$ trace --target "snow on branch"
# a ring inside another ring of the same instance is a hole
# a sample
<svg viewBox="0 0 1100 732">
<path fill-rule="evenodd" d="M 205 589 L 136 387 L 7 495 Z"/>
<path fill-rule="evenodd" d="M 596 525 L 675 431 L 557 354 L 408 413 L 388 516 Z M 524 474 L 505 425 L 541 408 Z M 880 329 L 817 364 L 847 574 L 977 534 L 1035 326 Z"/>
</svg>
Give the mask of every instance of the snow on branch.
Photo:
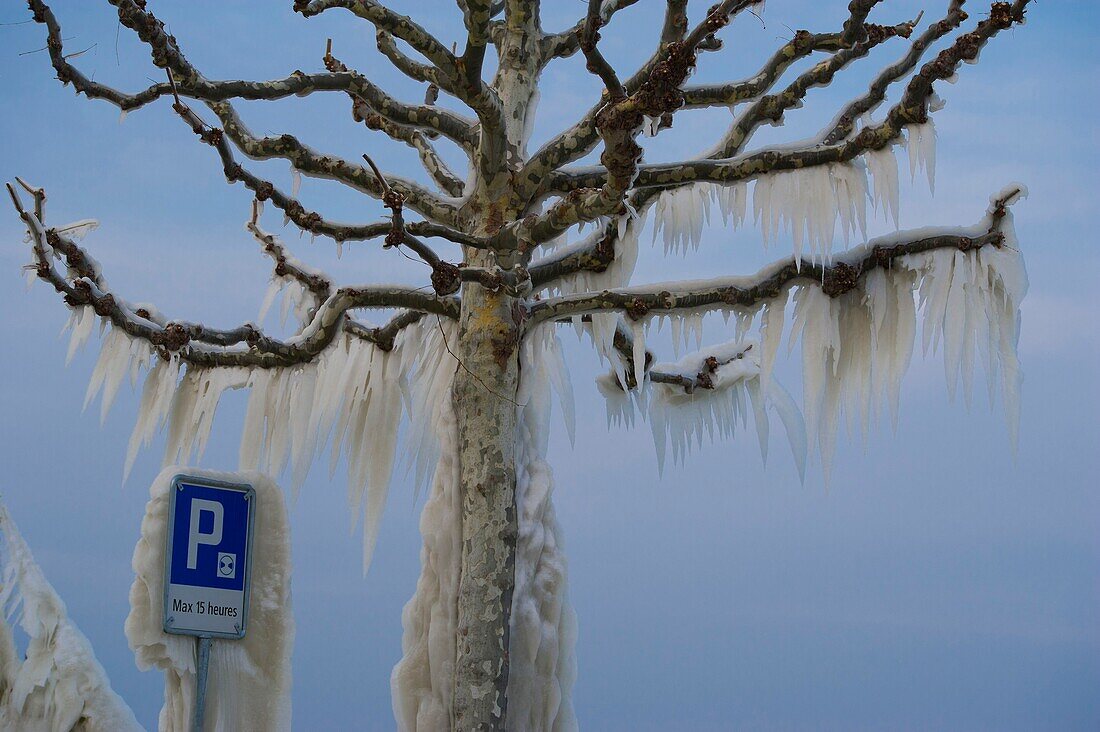
<svg viewBox="0 0 1100 732">
<path fill-rule="evenodd" d="M 111 323 L 85 397 L 85 407 L 102 393 L 101 415 L 105 416 L 126 377 L 135 385 L 144 377 L 139 415 L 128 448 L 124 475 L 129 473 L 140 447 L 149 445 L 159 430 L 167 426 L 166 463 L 201 458 L 219 401 L 226 391 L 245 387 L 251 392 L 241 444 L 241 467 L 277 474 L 290 464 L 296 487 L 301 485 L 318 452 L 331 438 L 333 466 L 342 451 L 347 452 L 353 516 L 365 516 L 364 551 L 368 564 L 396 453 L 395 442 L 404 407 L 409 411 L 418 475 L 423 475 L 433 453 L 431 429 L 419 414 L 431 412 L 431 404 L 446 393 L 456 362 L 446 343 L 454 338 L 459 301 L 398 287 L 334 288 L 326 278 L 292 257 L 279 242 L 250 221 L 249 228 L 276 262 L 276 277 L 292 280 L 314 303 L 299 314 L 304 324 L 296 336 L 280 342 L 266 336 L 250 323 L 228 331 L 165 319 L 150 306 L 132 305 L 112 294 L 96 263 L 62 229 L 87 231 L 95 222 L 54 230 L 42 226 L 45 192 L 22 183 L 35 198 L 33 210 L 26 210 L 13 186 L 8 186 L 12 200 L 28 228 L 35 258 L 34 271 L 63 295 L 72 312 L 69 358 L 90 338 L 97 320 Z M 349 320 L 348 311 L 366 307 L 407 309 L 378 327 Z M 54 256 L 65 259 L 67 269 L 64 275 L 53 267 Z M 469 267 L 471 279 L 489 274 Z"/>
<path fill-rule="evenodd" d="M 0 504 L 0 614 L 0 728 L 11 730 L 86 730 L 90 732 L 124 732 L 141 729 L 129 707 L 112 689 L 105 671 L 96 658 L 89 642 L 69 617 L 64 603 L 45 577 L 6 508 Z M 25 648 L 19 650 L 12 629 L 16 624 L 27 637 Z"/>
</svg>

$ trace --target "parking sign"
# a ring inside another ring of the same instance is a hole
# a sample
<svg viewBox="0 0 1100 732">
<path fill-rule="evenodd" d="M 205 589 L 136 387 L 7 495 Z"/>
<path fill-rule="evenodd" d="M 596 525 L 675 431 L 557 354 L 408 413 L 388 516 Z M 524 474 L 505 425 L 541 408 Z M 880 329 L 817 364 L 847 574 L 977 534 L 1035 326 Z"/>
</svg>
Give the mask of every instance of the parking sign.
<svg viewBox="0 0 1100 732">
<path fill-rule="evenodd" d="M 255 491 L 248 484 L 234 484 L 178 474 L 172 481 L 165 562 L 164 629 L 168 633 L 240 639 L 245 635 L 248 605 L 252 536 L 255 518 Z"/>
</svg>

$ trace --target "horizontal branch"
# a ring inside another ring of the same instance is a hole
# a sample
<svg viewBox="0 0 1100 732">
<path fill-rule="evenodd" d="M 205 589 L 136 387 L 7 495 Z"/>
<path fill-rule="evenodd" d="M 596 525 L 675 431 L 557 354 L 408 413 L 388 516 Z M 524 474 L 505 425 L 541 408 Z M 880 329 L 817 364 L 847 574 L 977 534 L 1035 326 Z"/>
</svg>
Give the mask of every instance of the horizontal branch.
<svg viewBox="0 0 1100 732">
<path fill-rule="evenodd" d="M 251 219 L 246 226 L 260 244 L 263 249 L 275 262 L 274 273 L 276 277 L 291 278 L 314 296 L 315 308 L 320 307 L 332 293 L 333 285 L 327 277 L 306 267 L 288 252 L 277 237 L 261 229 L 258 224 L 260 204 L 254 201 Z M 397 334 L 403 329 L 419 321 L 425 313 L 418 311 L 404 310 L 393 317 L 386 325 L 377 327 L 368 326 L 345 314 L 344 330 L 352 336 L 371 343 L 388 353 L 394 347 Z"/>
<path fill-rule="evenodd" d="M 732 277 L 693 282 L 688 281 L 562 296 L 530 303 L 529 318 L 532 324 L 600 312 L 620 312 L 635 320 L 643 318 L 650 314 L 713 308 L 750 307 L 777 297 L 790 285 L 800 283 L 819 287 L 827 296 L 836 297 L 854 289 L 869 272 L 879 268 L 889 269 L 895 260 L 905 256 L 944 248 L 971 252 L 985 246 L 1001 247 L 1005 238 L 999 227 L 1007 206 L 1013 202 L 1020 191 L 1014 190 L 995 202 L 988 216 L 988 230 L 976 235 L 970 230 L 931 236 L 918 236 L 906 242 L 904 234 L 890 237 L 890 244 L 873 242 L 852 249 L 828 264 L 793 258 L 776 262 L 750 277 Z"/>
</svg>

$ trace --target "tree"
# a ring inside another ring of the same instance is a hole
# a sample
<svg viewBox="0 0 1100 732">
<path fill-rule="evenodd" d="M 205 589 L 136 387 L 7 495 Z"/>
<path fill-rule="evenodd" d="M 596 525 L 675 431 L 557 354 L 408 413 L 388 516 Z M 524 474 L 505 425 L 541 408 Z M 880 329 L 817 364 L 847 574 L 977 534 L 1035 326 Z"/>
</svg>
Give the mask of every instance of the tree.
<svg viewBox="0 0 1100 732">
<path fill-rule="evenodd" d="M 809 441 L 816 442 L 827 466 L 841 412 L 865 428 L 880 402 L 894 404 L 911 355 L 920 305 L 925 346 L 942 343 L 951 390 L 961 373 L 967 391 L 974 360 L 981 357 L 991 384 L 999 373 L 1011 424 L 1015 413 L 1017 308 L 1026 287 L 1008 208 L 1024 191 L 1014 185 L 993 196 L 990 210 L 977 226 L 901 232 L 832 254 L 837 223 L 846 236 L 865 234 L 867 199 L 897 218 L 897 145 L 907 144 L 911 166 L 933 172 L 935 83 L 949 79 L 999 32 L 1023 21 L 1027 0 L 997 2 L 965 33 L 963 0 L 951 0 L 942 19 L 877 25 L 867 21 L 880 0 L 851 0 L 843 27 L 827 33 L 796 32 L 748 80 L 691 86 L 687 79 L 704 55 L 721 51 L 720 29 L 760 4 L 750 0 L 723 0 L 692 25 L 685 0 L 667 1 L 659 47 L 634 74 L 623 80 L 599 51 L 600 31 L 632 1 L 593 0 L 574 28 L 544 33 L 536 2 L 459 2 L 468 34 L 461 55 L 413 21 L 372 0 L 298 0 L 294 8 L 306 17 L 342 8 L 375 26 L 379 51 L 407 76 L 428 85 L 423 105 L 400 102 L 326 50 L 321 71 L 261 82 L 207 79 L 142 0 L 111 0 L 121 22 L 147 44 L 165 79 L 133 94 L 85 77 L 64 48 L 60 24 L 44 0 L 28 0 L 60 81 L 128 112 L 163 99 L 218 157 L 227 182 L 241 183 L 256 195 L 248 227 L 274 264 L 272 299 L 281 289 L 300 319 L 297 334 L 280 340 L 251 322 L 223 330 L 167 317 L 151 306 L 131 304 L 113 290 L 78 240 L 93 224 L 46 227 L 43 190 L 18 180 L 32 201 L 7 186 L 33 243 L 33 273 L 54 287 L 72 310 L 73 348 L 101 321 L 111 324 L 89 394 L 102 390 L 105 410 L 126 373 L 145 374 L 142 405 L 127 461 L 167 422 L 170 460 L 201 452 L 219 397 L 229 387 L 251 389 L 241 464 L 278 474 L 290 460 L 298 483 L 326 441 L 348 454 L 353 510 L 366 512 L 365 559 L 369 560 L 404 412 L 410 417 L 408 440 L 422 474 L 436 460 L 432 491 L 423 513 L 423 575 L 405 613 L 405 656 L 393 674 L 395 713 L 402 727 L 479 729 L 570 727 L 573 630 L 545 451 L 550 388 L 571 399 L 554 330 L 569 323 L 584 332 L 611 369 L 598 383 L 614 420 L 648 419 L 660 457 L 670 444 L 677 460 L 704 433 L 728 434 L 750 414 L 765 448 L 771 407 L 780 417 L 801 466 Z M 257 136 L 245 125 L 234 102 L 326 93 L 348 94 L 355 120 L 417 150 L 430 184 L 383 173 L 366 154 L 364 164 L 317 152 L 291 135 Z M 747 183 L 765 240 L 790 233 L 794 253 L 753 275 L 628 287 L 640 232 L 649 210 L 668 250 L 695 249 L 712 205 L 736 226 L 747 216 Z M 430 289 L 387 285 L 343 286 L 300 261 L 260 224 L 265 202 L 304 232 L 342 242 L 372 241 L 413 254 L 431 269 Z M 900 37 L 908 48 L 812 140 L 750 151 L 753 134 L 800 105 L 807 94 L 874 50 Z M 542 68 L 579 52 L 605 89 L 589 111 L 530 155 L 527 149 Z M 244 166 L 238 158 L 288 160 L 297 174 L 335 180 L 382 202 L 391 216 L 368 225 L 334 222 Z M 643 163 L 642 135 L 666 134 L 681 110 L 743 106 L 719 142 L 695 159 L 670 163 Z M 648 327 L 669 320 L 677 347 L 710 311 L 735 318 L 735 338 L 661 364 L 646 346 Z M 792 298 L 791 341 L 801 341 L 804 377 L 802 413 L 771 375 Z M 470 173 L 463 179 L 448 167 L 436 146 L 443 139 L 467 153 Z M 352 316 L 365 308 L 392 312 L 388 322 L 374 327 Z M 473 120 L 437 102 L 442 92 L 473 111 Z M 499 59 L 490 81 L 484 67 L 490 45 Z M 456 244 L 462 261 L 448 262 L 437 251 Z M 816 54 L 823 60 L 794 75 L 795 64 Z M 874 119 L 893 88 L 898 98 Z M 599 149 L 598 165 L 580 164 Z M 586 224 L 592 232 L 568 242 Z"/>
</svg>

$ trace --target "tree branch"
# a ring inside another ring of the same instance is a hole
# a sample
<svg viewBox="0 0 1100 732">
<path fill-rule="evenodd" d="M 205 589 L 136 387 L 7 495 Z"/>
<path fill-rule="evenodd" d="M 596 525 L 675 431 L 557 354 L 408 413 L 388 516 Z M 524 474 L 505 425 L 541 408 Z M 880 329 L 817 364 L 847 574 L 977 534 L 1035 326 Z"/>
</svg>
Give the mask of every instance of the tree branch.
<svg viewBox="0 0 1100 732">
<path fill-rule="evenodd" d="M 540 51 L 543 65 L 556 58 L 564 58 L 572 56 L 580 49 L 579 39 L 587 22 L 588 14 L 571 27 L 561 32 L 544 35 L 540 43 Z M 615 13 L 638 2 L 638 0 L 603 0 L 599 5 L 599 16 L 601 25 L 606 25 Z"/>
<path fill-rule="evenodd" d="M 798 107 L 810 89 L 830 84 L 836 74 L 854 61 L 864 57 L 876 46 L 890 38 L 898 36 L 908 38 L 913 30 L 913 22 L 891 26 L 869 26 L 861 41 L 840 50 L 800 75 L 778 94 L 763 96 L 754 103 L 734 123 L 714 148 L 704 155 L 708 158 L 728 158 L 740 153 L 757 129 L 766 122 L 775 124 L 781 122 L 787 110 Z"/>
<path fill-rule="evenodd" d="M 906 55 L 897 62 L 885 68 L 871 83 L 867 93 L 849 103 L 837 117 L 832 127 L 825 134 L 822 141 L 826 144 L 834 144 L 848 137 L 854 129 L 857 120 L 863 115 L 871 111 L 885 99 L 886 92 L 890 85 L 910 72 L 917 64 L 931 45 L 958 27 L 969 16 L 961 9 L 965 0 L 951 0 L 948 12 L 940 22 L 934 23 L 912 42 Z"/>
<path fill-rule="evenodd" d="M 106 288 L 97 267 L 83 249 L 55 230 L 46 229 L 36 213 L 26 210 L 13 186 L 6 184 L 14 206 L 28 228 L 35 257 L 35 273 L 54 288 L 70 307 L 90 306 L 99 315 L 132 336 L 147 341 L 164 355 L 176 353 L 187 362 L 203 366 L 242 366 L 275 367 L 307 362 L 324 350 L 342 328 L 346 313 L 352 309 L 401 307 L 456 318 L 459 311 L 458 301 L 404 288 L 388 286 L 338 288 L 318 307 L 312 321 L 293 338 L 284 342 L 267 336 L 250 322 L 226 331 L 213 329 L 197 324 L 167 320 L 147 309 L 133 307 Z M 71 272 L 76 276 L 71 282 L 55 270 L 51 261 L 51 249 L 64 257 Z M 248 350 L 230 348 L 244 343 Z M 40 208 L 36 194 L 36 210 Z"/>
<path fill-rule="evenodd" d="M 396 68 L 408 77 L 416 81 L 433 84 L 449 93 L 454 94 L 450 78 L 433 65 L 420 63 L 412 59 L 401 51 L 391 33 L 382 29 L 376 29 L 376 47 L 392 64 Z"/>
<path fill-rule="evenodd" d="M 315 308 L 322 306 L 332 293 L 333 286 L 330 280 L 322 274 L 307 267 L 290 254 L 276 236 L 261 229 L 258 222 L 261 206 L 258 201 L 253 201 L 252 216 L 246 227 L 260 244 L 263 250 L 275 263 L 273 274 L 277 277 L 293 279 L 314 296 Z M 384 327 L 369 327 L 353 319 L 349 314 L 345 314 L 344 330 L 353 336 L 372 343 L 388 353 L 393 349 L 396 336 L 402 329 L 419 321 L 425 313 L 418 311 L 404 310 L 392 318 Z"/>
<path fill-rule="evenodd" d="M 689 281 L 563 296 L 530 303 L 528 316 L 531 324 L 599 312 L 620 312 L 635 320 L 645 317 L 652 312 L 661 313 L 712 308 L 749 307 L 778 296 L 789 286 L 797 282 L 818 287 L 828 296 L 836 297 L 856 288 L 863 277 L 877 268 L 890 268 L 895 260 L 904 256 L 945 248 L 971 252 L 985 246 L 1001 247 L 1005 238 L 999 227 L 1007 208 L 1020 192 L 1015 190 L 994 202 L 988 216 L 988 230 L 977 235 L 969 231 L 903 240 L 905 235 L 889 237 L 889 244 L 873 241 L 844 253 L 828 265 L 803 259 L 784 259 L 772 264 L 751 277 L 731 277 L 693 282 Z"/>
<path fill-rule="evenodd" d="M 379 199 L 383 192 L 377 180 L 368 169 L 336 157 L 316 153 L 304 145 L 293 135 L 286 134 L 274 137 L 256 137 L 244 124 L 233 107 L 228 102 L 206 103 L 220 120 L 225 134 L 248 157 L 258 160 L 281 158 L 290 161 L 296 169 L 310 176 L 336 180 Z M 413 209 L 425 216 L 446 224 L 453 224 L 456 220 L 456 208 L 414 182 L 388 175 L 392 187 L 403 195 Z"/>
<path fill-rule="evenodd" d="M 602 180 L 587 191 L 576 189 L 553 205 L 543 214 L 520 220 L 513 227 L 518 241 L 537 243 L 551 239 L 578 222 L 621 212 L 626 194 L 633 185 L 642 151 L 635 141 L 647 119 L 659 120 L 682 106 L 683 97 L 679 87 L 694 66 L 699 46 L 748 6 L 755 4 L 756 0 L 726 0 L 712 8 L 705 20 L 681 41 L 668 43 L 662 60 L 653 66 L 636 90 L 625 96 L 627 90 L 612 75 L 608 78 L 594 51 L 596 18 L 591 6 L 582 49 L 592 45 L 592 51 L 586 50 L 590 65 L 598 70 L 605 82 L 614 84 L 615 88 L 608 87 L 609 102 L 596 114 L 595 126 L 604 144 Z"/>
<path fill-rule="evenodd" d="M 975 30 L 956 39 L 955 43 L 923 66 L 920 72 L 911 79 L 901 99 L 888 113 L 884 122 L 863 129 L 849 141 L 833 145 L 816 145 L 799 150 L 766 150 L 732 160 L 695 160 L 639 166 L 633 185 L 636 189 L 657 186 L 674 186 L 701 181 L 727 184 L 760 176 L 765 173 L 796 169 L 837 162 L 846 162 L 869 150 L 879 149 L 897 139 L 906 125 L 924 123 L 929 119 L 928 103 L 932 96 L 934 82 L 952 77 L 962 62 L 974 60 L 986 43 L 1000 31 L 1022 21 L 1028 0 L 1017 0 L 1013 3 L 994 3 L 989 17 L 980 22 Z M 601 184 L 607 174 L 605 169 L 598 167 L 574 172 L 560 171 L 551 176 L 550 188 L 559 192 L 584 191 Z"/>
<path fill-rule="evenodd" d="M 377 113 L 363 99 L 353 98 L 353 117 L 358 121 L 362 121 L 369 129 L 381 131 L 392 139 L 404 142 L 418 152 L 422 166 L 443 192 L 452 197 L 461 197 L 465 183 L 455 175 L 441 158 L 425 133 L 418 129 L 397 124 Z"/>
<path fill-rule="evenodd" d="M 435 37 L 408 17 L 397 13 L 374 0 L 295 0 L 294 9 L 305 17 L 311 17 L 333 8 L 343 8 L 372 23 L 376 28 L 403 40 L 426 58 L 450 80 L 451 92 L 476 112 L 482 124 L 482 134 L 500 130 L 503 125 L 500 104 L 495 94 L 481 78 L 481 66 L 484 54 L 484 42 L 481 38 L 487 39 L 487 27 L 483 34 L 473 36 L 473 43 L 461 58 L 457 58 Z M 484 23 L 488 24 L 488 17 L 484 17 Z M 479 12 L 478 21 L 483 16 Z"/>
<path fill-rule="evenodd" d="M 836 51 L 840 49 L 839 41 L 840 35 L 836 33 L 815 34 L 799 29 L 794 37 L 780 48 L 757 74 L 748 79 L 724 84 L 689 86 L 683 88 L 686 109 L 714 106 L 729 106 L 758 97 L 769 89 L 793 63 L 816 51 Z"/>
</svg>

